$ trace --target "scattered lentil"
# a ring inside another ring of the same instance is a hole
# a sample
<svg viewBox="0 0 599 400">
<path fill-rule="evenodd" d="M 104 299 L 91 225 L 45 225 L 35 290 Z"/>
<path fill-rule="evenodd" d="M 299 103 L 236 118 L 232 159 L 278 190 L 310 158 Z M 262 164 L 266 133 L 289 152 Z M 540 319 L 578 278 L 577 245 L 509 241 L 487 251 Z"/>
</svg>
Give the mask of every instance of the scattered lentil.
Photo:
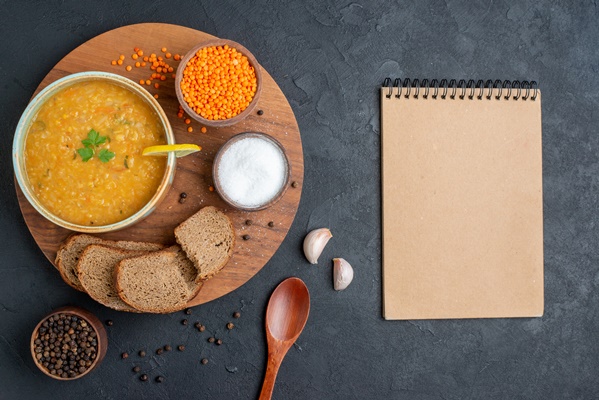
<svg viewBox="0 0 599 400">
<path fill-rule="evenodd" d="M 207 132 L 207 128 L 205 127 L 201 127 L 201 133 L 206 133 Z"/>
<path fill-rule="evenodd" d="M 189 126 L 187 129 L 187 130 L 189 133 L 193 132 L 193 127 Z"/>
</svg>

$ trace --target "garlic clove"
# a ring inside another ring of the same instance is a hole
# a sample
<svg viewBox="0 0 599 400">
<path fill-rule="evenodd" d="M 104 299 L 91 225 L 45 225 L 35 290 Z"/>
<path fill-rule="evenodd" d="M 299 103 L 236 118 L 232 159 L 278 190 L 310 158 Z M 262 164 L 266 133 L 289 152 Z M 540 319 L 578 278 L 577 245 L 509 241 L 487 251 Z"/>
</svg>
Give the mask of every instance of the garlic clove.
<svg viewBox="0 0 599 400">
<path fill-rule="evenodd" d="M 340 291 L 346 289 L 352 281 L 354 276 L 354 272 L 352 267 L 345 259 L 341 258 L 333 258 L 333 282 L 335 291 Z"/>
<path fill-rule="evenodd" d="M 331 239 L 332 235 L 329 229 L 325 228 L 321 228 L 312 231 L 305 237 L 303 245 L 304 254 L 308 261 L 312 264 L 317 264 L 317 261 L 327 243 Z"/>
</svg>

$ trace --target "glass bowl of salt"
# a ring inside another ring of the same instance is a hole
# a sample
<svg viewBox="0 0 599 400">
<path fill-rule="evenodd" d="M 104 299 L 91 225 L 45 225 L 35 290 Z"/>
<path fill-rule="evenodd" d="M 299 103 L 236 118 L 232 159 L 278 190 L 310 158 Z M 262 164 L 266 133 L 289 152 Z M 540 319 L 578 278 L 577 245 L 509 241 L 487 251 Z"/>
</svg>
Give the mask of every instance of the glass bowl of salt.
<svg viewBox="0 0 599 400">
<path fill-rule="evenodd" d="M 247 211 L 256 211 L 265 209 L 276 203 L 284 194 L 288 186 L 290 175 L 290 167 L 284 147 L 275 139 L 267 134 L 255 132 L 244 132 L 236 135 L 229 139 L 219 150 L 214 160 L 213 169 L 214 186 L 223 200 L 236 209 Z"/>
</svg>

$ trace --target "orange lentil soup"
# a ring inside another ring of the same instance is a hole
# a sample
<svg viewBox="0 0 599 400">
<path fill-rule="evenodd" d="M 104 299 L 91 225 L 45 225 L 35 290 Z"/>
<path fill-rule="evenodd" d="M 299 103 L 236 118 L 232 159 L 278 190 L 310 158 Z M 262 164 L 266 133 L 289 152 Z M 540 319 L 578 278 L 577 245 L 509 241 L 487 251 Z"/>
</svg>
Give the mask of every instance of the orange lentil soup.
<svg viewBox="0 0 599 400">
<path fill-rule="evenodd" d="M 91 81 L 73 85 L 56 94 L 43 105 L 28 130 L 25 146 L 25 166 L 31 188 L 40 202 L 51 212 L 62 219 L 79 225 L 100 226 L 119 222 L 134 214 L 150 201 L 160 185 L 165 172 L 167 160 L 162 157 L 145 157 L 140 154 L 145 147 L 167 143 L 165 133 L 158 116 L 145 101 L 129 90 L 115 84 L 99 81 Z"/>
</svg>

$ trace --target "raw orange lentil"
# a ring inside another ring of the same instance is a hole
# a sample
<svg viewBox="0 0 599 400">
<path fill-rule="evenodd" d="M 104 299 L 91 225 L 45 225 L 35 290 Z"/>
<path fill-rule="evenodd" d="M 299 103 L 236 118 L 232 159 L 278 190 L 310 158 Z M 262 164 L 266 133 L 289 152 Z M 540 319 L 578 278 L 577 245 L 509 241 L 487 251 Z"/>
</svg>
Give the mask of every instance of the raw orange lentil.
<svg viewBox="0 0 599 400">
<path fill-rule="evenodd" d="M 138 55 L 135 53 L 134 54 L 133 53 L 131 57 L 133 57 L 131 58 L 135 60 L 138 59 Z"/>
<path fill-rule="evenodd" d="M 116 60 L 112 60 L 111 63 L 111 65 L 117 65 L 117 61 Z"/>
<path fill-rule="evenodd" d="M 135 63 L 135 67 L 139 68 L 141 65 L 141 64 L 139 61 Z"/>
<path fill-rule="evenodd" d="M 142 85 L 146 84 L 145 83 L 145 82 L 143 79 L 138 82 Z"/>
<path fill-rule="evenodd" d="M 138 47 L 134 47 L 134 52 L 136 52 L 140 50 Z"/>
<path fill-rule="evenodd" d="M 190 59 L 185 67 L 180 85 L 184 99 L 189 106 L 202 117 L 211 120 L 222 120 L 234 117 L 247 108 L 256 93 L 257 85 L 257 80 L 254 68 L 250 64 L 248 58 L 226 44 L 225 46 L 213 46 L 202 48 Z"/>
<path fill-rule="evenodd" d="M 141 65 L 143 67 L 147 66 L 146 65 L 146 62 L 142 62 Z"/>
<path fill-rule="evenodd" d="M 168 52 L 165 54 L 165 56 L 168 60 L 169 59 L 171 58 L 172 54 Z"/>
<path fill-rule="evenodd" d="M 162 75 L 160 78 L 161 81 L 164 81 L 168 78 L 164 75 Z"/>
<path fill-rule="evenodd" d="M 154 98 L 158 99 L 159 97 L 159 95 L 158 94 L 154 94 Z"/>
<path fill-rule="evenodd" d="M 162 47 L 161 50 L 163 53 L 166 53 L 167 49 L 166 47 Z"/>
<path fill-rule="evenodd" d="M 120 60 L 124 60 L 125 56 L 124 55 L 120 55 L 119 58 Z"/>
<path fill-rule="evenodd" d="M 191 122 L 192 121 L 188 118 L 187 118 L 183 121 L 187 124 L 190 124 Z"/>
<path fill-rule="evenodd" d="M 154 86 L 157 90 L 160 86 L 159 83 L 155 83 Z"/>
<path fill-rule="evenodd" d="M 213 192 L 214 191 L 214 187 L 213 186 L 209 186 L 209 188 L 208 188 L 210 192 Z"/>
<path fill-rule="evenodd" d="M 143 56 L 143 54 L 144 54 L 142 50 L 138 50 L 137 55 L 139 56 Z"/>
<path fill-rule="evenodd" d="M 175 60 L 178 61 L 182 58 L 181 57 L 179 54 L 175 54 L 174 57 Z"/>
<path fill-rule="evenodd" d="M 149 86 L 151 83 L 151 81 L 150 80 L 146 80 L 145 83 L 145 84 Z"/>
<path fill-rule="evenodd" d="M 149 60 L 148 56 L 144 56 L 143 59 L 143 61 L 147 61 L 146 62 Z"/>
<path fill-rule="evenodd" d="M 201 133 L 206 133 L 207 132 L 207 128 L 206 127 L 202 127 L 201 129 Z"/>
<path fill-rule="evenodd" d="M 173 79 L 176 78 L 176 74 L 173 73 L 171 76 Z"/>
<path fill-rule="evenodd" d="M 123 63 L 123 60 L 119 59 L 118 61 L 117 59 L 117 64 L 120 65 L 124 64 Z"/>
<path fill-rule="evenodd" d="M 129 71 L 133 70 L 132 69 L 132 67 L 130 66 L 126 66 L 126 70 Z"/>
<path fill-rule="evenodd" d="M 189 126 L 187 129 L 187 131 L 191 133 L 192 131 L 193 133 L 193 127 Z"/>
</svg>

